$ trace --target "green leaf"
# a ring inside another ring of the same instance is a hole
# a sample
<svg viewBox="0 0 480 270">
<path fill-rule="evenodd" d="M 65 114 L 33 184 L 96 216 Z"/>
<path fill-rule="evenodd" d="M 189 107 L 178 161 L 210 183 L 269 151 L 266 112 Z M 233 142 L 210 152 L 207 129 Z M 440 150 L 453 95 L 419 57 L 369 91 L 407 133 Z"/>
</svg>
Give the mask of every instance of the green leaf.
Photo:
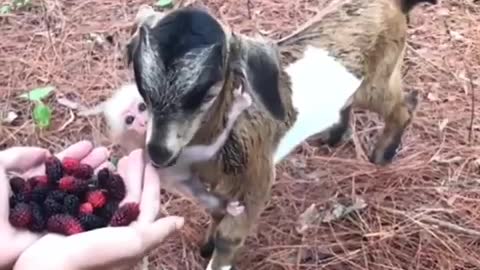
<svg viewBox="0 0 480 270">
<path fill-rule="evenodd" d="M 153 5 L 158 6 L 164 8 L 168 8 L 173 6 L 173 0 L 159 0 Z"/>
<path fill-rule="evenodd" d="M 8 5 L 4 5 L 0 7 L 0 14 L 7 14 L 11 13 L 12 9 L 12 7 L 11 6 L 7 4 Z"/>
<path fill-rule="evenodd" d="M 50 126 L 51 122 L 52 112 L 50 108 L 46 105 L 40 101 L 36 103 L 33 112 L 33 118 L 37 126 L 38 126 L 43 129 L 43 128 L 47 128 Z"/>
<path fill-rule="evenodd" d="M 47 86 L 45 87 L 36 88 L 27 93 L 23 94 L 19 97 L 25 98 L 31 101 L 40 101 L 46 97 L 54 90 L 55 90 L 55 87 L 51 86 Z"/>
</svg>

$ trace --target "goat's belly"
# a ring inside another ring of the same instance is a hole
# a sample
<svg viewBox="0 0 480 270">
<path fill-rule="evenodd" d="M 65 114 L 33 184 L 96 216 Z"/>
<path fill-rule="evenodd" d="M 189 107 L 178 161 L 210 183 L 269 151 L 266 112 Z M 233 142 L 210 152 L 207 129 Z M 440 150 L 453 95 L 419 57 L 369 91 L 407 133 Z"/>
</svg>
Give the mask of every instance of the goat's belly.
<svg viewBox="0 0 480 270">
<path fill-rule="evenodd" d="M 293 105 L 298 111 L 297 119 L 295 123 L 280 141 L 274 156 L 274 163 L 279 162 L 306 139 L 327 129 L 340 120 L 340 111 L 347 101 L 358 88 L 361 82 L 341 64 L 328 54 L 325 50 L 309 46 L 305 50 L 303 58 L 289 65 L 285 70 L 290 77 L 292 90 L 292 99 Z"/>
</svg>

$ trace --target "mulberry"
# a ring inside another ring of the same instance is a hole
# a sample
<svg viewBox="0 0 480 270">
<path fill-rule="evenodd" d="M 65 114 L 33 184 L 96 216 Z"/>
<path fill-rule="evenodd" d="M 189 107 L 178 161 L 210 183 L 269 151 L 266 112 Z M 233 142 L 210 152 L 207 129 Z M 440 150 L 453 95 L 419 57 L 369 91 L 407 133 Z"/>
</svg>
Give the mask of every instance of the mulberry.
<svg viewBox="0 0 480 270">
<path fill-rule="evenodd" d="M 62 163 L 56 156 L 52 156 L 48 158 L 47 159 L 45 163 L 45 169 L 46 175 L 50 183 L 55 184 L 62 178 L 64 174 L 63 169 Z"/>
<path fill-rule="evenodd" d="M 117 210 L 112 217 L 110 221 L 110 225 L 113 226 L 128 226 L 132 221 L 136 220 L 139 214 L 139 204 L 137 203 L 127 203 L 125 204 L 119 208 Z"/>
</svg>

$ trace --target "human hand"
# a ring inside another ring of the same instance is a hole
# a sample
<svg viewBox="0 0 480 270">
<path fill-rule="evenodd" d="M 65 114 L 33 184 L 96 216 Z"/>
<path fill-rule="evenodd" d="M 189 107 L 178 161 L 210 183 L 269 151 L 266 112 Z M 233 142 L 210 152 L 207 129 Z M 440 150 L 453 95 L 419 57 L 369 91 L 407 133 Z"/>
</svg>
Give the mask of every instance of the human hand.
<svg viewBox="0 0 480 270">
<path fill-rule="evenodd" d="M 0 152 L 0 249 L 0 269 L 10 269 L 20 255 L 26 248 L 39 239 L 42 235 L 25 230 L 20 230 L 12 226 L 9 222 L 9 196 L 10 188 L 6 173 L 16 173 L 21 175 L 22 177 L 27 178 L 37 175 L 44 174 L 45 169 L 44 162 L 50 154 L 46 149 L 35 147 L 12 147 Z M 84 163 L 88 164 L 95 168 L 99 169 L 105 166 L 110 166 L 107 160 L 109 155 L 107 149 L 103 147 L 94 148 L 90 142 L 86 141 L 82 141 L 72 145 L 63 151 L 55 155 L 60 159 L 66 156 L 79 159 Z"/>
<path fill-rule="evenodd" d="M 20 257 L 14 267 L 15 270 L 46 269 L 131 269 L 133 265 L 151 250 L 157 247 L 169 234 L 183 226 L 184 220 L 180 217 L 168 217 L 155 220 L 158 214 L 160 205 L 160 181 L 154 168 L 144 163 L 142 150 L 135 150 L 127 157 L 122 158 L 118 164 L 118 172 L 124 179 L 127 191 L 126 197 L 120 204 L 127 202 L 138 202 L 140 206 L 140 214 L 137 220 L 129 226 L 117 227 L 107 227 L 68 236 L 50 233 L 44 236 L 28 248 Z"/>
</svg>

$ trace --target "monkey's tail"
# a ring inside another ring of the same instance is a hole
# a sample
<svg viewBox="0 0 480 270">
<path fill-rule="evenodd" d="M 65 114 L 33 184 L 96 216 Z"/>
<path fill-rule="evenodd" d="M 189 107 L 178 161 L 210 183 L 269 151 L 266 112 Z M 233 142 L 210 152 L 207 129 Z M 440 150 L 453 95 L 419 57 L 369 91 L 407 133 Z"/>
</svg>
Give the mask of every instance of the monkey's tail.
<svg viewBox="0 0 480 270">
<path fill-rule="evenodd" d="M 407 14 L 417 5 L 424 2 L 429 3 L 433 5 L 435 5 L 437 4 L 437 0 L 399 0 L 400 9 L 401 9 L 403 13 Z"/>
</svg>

